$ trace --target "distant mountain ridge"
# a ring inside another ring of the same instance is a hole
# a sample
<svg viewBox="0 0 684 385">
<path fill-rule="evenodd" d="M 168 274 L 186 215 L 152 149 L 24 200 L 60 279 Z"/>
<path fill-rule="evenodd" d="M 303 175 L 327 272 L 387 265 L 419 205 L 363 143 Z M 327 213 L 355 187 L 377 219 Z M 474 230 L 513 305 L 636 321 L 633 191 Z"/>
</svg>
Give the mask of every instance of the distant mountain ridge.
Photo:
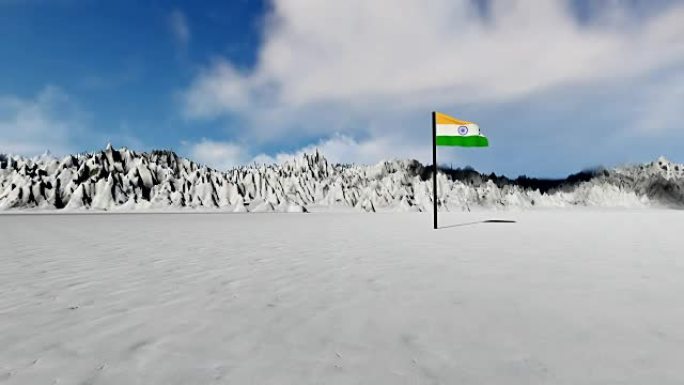
<svg viewBox="0 0 684 385">
<path fill-rule="evenodd" d="M 427 211 L 432 209 L 431 169 L 414 160 L 392 160 L 369 166 L 330 164 L 321 153 L 304 154 L 278 165 L 245 166 L 225 171 L 219 171 L 203 166 L 169 151 L 136 152 L 125 148 L 116 149 L 109 146 L 102 151 L 68 156 L 58 159 L 48 155 L 32 158 L 0 155 L 0 209 L 82 209 L 105 210 L 170 209 L 217 209 L 239 212 L 301 212 L 313 209 L 348 208 L 364 211 Z M 438 177 L 438 198 L 441 210 L 454 211 L 476 208 L 588 207 L 640 207 L 659 206 L 684 208 L 684 166 L 662 158 L 648 164 L 582 172 L 561 180 L 534 179 L 523 177 L 515 179 L 479 173 L 473 169 L 440 170 Z"/>
</svg>

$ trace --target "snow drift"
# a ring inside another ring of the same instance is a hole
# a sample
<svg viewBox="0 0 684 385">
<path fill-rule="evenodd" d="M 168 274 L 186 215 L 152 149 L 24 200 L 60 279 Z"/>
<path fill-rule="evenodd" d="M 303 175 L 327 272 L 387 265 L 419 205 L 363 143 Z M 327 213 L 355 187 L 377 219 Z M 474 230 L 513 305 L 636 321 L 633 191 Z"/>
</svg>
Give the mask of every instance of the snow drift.
<svg viewBox="0 0 684 385">
<path fill-rule="evenodd" d="M 242 167 L 222 172 L 198 164 L 169 151 L 136 152 L 123 148 L 118 150 L 108 146 L 105 150 L 93 153 L 73 155 L 58 159 L 48 155 L 32 158 L 0 155 L 0 209 L 24 209 L 28 208 L 109 210 L 206 208 L 242 212 L 304 212 L 312 208 L 352 208 L 364 211 L 426 211 L 432 208 L 432 187 L 430 169 L 414 160 L 385 161 L 373 166 L 330 164 L 320 153 L 304 154 L 282 164 Z M 662 158 L 649 164 L 606 170 L 594 170 L 574 175 L 562 180 L 543 180 L 521 177 L 514 180 L 494 175 L 485 175 L 469 169 L 441 170 L 438 176 L 438 199 L 442 211 L 467 210 L 474 207 L 495 208 L 567 207 L 573 206 L 634 207 L 658 206 L 684 207 L 684 166 Z"/>
</svg>

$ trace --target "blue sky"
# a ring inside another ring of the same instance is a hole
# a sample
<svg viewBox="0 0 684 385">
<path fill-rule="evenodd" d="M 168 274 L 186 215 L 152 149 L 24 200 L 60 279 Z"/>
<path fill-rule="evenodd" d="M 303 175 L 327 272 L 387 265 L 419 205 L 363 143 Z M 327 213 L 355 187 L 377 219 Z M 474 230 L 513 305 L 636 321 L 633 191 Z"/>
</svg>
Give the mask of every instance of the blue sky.
<svg viewBox="0 0 684 385">
<path fill-rule="evenodd" d="M 429 114 L 432 108 L 479 123 L 493 145 L 487 150 L 440 149 L 440 162 L 513 175 L 558 176 L 592 166 L 650 161 L 662 155 L 684 163 L 684 2 L 675 0 L 438 0 L 427 2 L 417 0 L 337 1 L 297 0 L 200 2 L 60 0 L 0 0 L 0 152 L 32 155 L 49 150 L 56 154 L 96 150 L 110 143 L 142 150 L 166 147 L 216 168 L 226 168 L 240 163 L 277 161 L 300 152 L 318 148 L 333 161 L 370 163 L 389 158 L 430 159 Z"/>
</svg>

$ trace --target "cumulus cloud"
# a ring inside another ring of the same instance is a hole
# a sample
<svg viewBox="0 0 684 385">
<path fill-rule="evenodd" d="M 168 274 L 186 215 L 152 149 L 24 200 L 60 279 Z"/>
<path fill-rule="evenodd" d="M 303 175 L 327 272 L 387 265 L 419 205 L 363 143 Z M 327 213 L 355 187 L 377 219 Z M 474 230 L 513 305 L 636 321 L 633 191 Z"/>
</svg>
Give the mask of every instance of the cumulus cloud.
<svg viewBox="0 0 684 385">
<path fill-rule="evenodd" d="M 372 138 L 359 141 L 345 135 L 338 134 L 313 144 L 305 146 L 300 149 L 293 152 L 279 152 L 274 156 L 270 156 L 266 154 L 261 154 L 254 157 L 252 161 L 258 164 L 262 164 L 281 163 L 292 158 L 300 156 L 305 153 L 311 154 L 319 150 L 331 163 L 350 163 L 355 162 L 363 164 L 371 164 L 383 160 L 389 160 L 393 158 L 390 154 L 400 152 L 404 157 L 420 159 L 425 155 L 425 146 L 419 146 L 408 143 L 401 143 L 391 139 L 391 137 Z"/>
<path fill-rule="evenodd" d="M 219 60 L 210 68 L 205 71 L 195 80 L 193 85 L 187 92 L 185 96 L 185 106 L 187 114 L 191 117 L 200 117 L 217 116 L 229 110 L 244 111 L 251 107 L 249 102 L 256 102 L 255 98 L 250 95 L 254 87 L 249 84 L 250 80 L 249 76 L 243 76 L 229 63 L 223 60 Z"/>
<path fill-rule="evenodd" d="M 244 147 L 235 143 L 211 140 L 205 138 L 198 142 L 183 142 L 184 151 L 192 160 L 218 170 L 227 170 L 246 163 L 249 161 L 249 154 L 245 151 Z"/>
<path fill-rule="evenodd" d="M 82 114 L 69 96 L 57 87 L 47 86 L 32 98 L 21 98 L 14 96 L 0 96 L 0 153 L 9 153 L 23 155 L 33 155 L 47 151 L 60 154 L 69 152 L 74 150 L 71 145 L 71 139 L 82 130 L 81 122 Z"/>
<path fill-rule="evenodd" d="M 238 67 L 226 59 L 216 59 L 199 72 L 184 94 L 184 112 L 191 119 L 238 118 L 248 129 L 232 132 L 237 139 L 251 138 L 261 143 L 277 143 L 284 138 L 326 138 L 312 145 L 343 153 L 339 160 L 374 161 L 394 156 L 413 157 L 416 148 L 428 148 L 415 154 L 419 160 L 429 160 L 429 146 L 422 142 L 428 119 L 425 114 L 433 109 L 464 111 L 490 110 L 493 105 L 517 102 L 570 88 L 584 87 L 609 88 L 616 84 L 646 79 L 655 71 L 684 65 L 684 3 L 660 3 L 660 11 L 637 15 L 630 11 L 631 2 L 611 1 L 592 8 L 591 19 L 582 20 L 572 11 L 569 0 L 489 0 L 485 2 L 472 0 L 395 0 L 322 2 L 310 0 L 274 0 L 266 20 L 256 66 L 248 69 Z M 389 131 L 398 143 L 410 143 L 407 147 L 381 146 Z M 625 127 L 604 128 L 618 132 Z M 466 118 L 476 120 L 481 117 L 476 114 Z M 526 126 L 517 133 L 525 135 Z"/>
<path fill-rule="evenodd" d="M 191 34 L 187 19 L 185 15 L 181 10 L 175 9 L 169 15 L 168 19 L 169 27 L 172 33 L 174 38 L 179 45 L 183 47 L 186 47 L 190 41 Z"/>
<path fill-rule="evenodd" d="M 248 112 L 253 108 L 296 108 L 326 102 L 365 104 L 371 101 L 386 100 L 420 108 L 441 103 L 505 100 L 556 86 L 607 78 L 627 77 L 684 59 L 684 5 L 637 23 L 625 14 L 622 1 L 603 7 L 601 21 L 591 25 L 581 25 L 570 11 L 567 1 L 505 0 L 490 0 L 487 15 L 482 14 L 475 2 L 466 0 L 438 0 L 427 3 L 419 0 L 398 0 L 321 2 L 308 0 L 275 0 L 256 68 L 247 72 L 240 72 L 228 61 L 217 61 L 198 76 L 187 94 L 187 111 L 190 116 L 209 117 L 225 113 Z"/>
<path fill-rule="evenodd" d="M 190 158 L 200 163 L 219 170 L 227 170 L 241 165 L 252 164 L 279 164 L 305 154 L 312 154 L 317 151 L 321 153 L 332 163 L 351 163 L 372 164 L 382 160 L 389 160 L 396 157 L 389 155 L 398 152 L 405 158 L 421 159 L 425 157 L 427 146 L 400 142 L 389 137 L 371 138 L 364 140 L 356 140 L 351 137 L 340 134 L 336 134 L 291 152 L 276 152 L 275 156 L 265 153 L 253 154 L 243 145 L 232 142 L 210 140 L 205 138 L 198 142 L 184 142 L 184 151 Z M 453 157 L 445 156 L 443 160 L 453 160 Z"/>
</svg>

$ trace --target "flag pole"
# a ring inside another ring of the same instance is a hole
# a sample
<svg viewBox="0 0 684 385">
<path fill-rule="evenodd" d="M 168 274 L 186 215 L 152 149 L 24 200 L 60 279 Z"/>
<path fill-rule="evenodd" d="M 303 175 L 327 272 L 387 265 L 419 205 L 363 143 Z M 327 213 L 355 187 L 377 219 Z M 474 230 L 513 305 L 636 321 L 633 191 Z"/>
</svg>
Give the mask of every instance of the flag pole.
<svg viewBox="0 0 684 385">
<path fill-rule="evenodd" d="M 433 174 L 433 209 L 434 229 L 438 229 L 437 198 L 437 169 L 436 146 L 436 112 L 432 111 L 432 152 Z"/>
</svg>

